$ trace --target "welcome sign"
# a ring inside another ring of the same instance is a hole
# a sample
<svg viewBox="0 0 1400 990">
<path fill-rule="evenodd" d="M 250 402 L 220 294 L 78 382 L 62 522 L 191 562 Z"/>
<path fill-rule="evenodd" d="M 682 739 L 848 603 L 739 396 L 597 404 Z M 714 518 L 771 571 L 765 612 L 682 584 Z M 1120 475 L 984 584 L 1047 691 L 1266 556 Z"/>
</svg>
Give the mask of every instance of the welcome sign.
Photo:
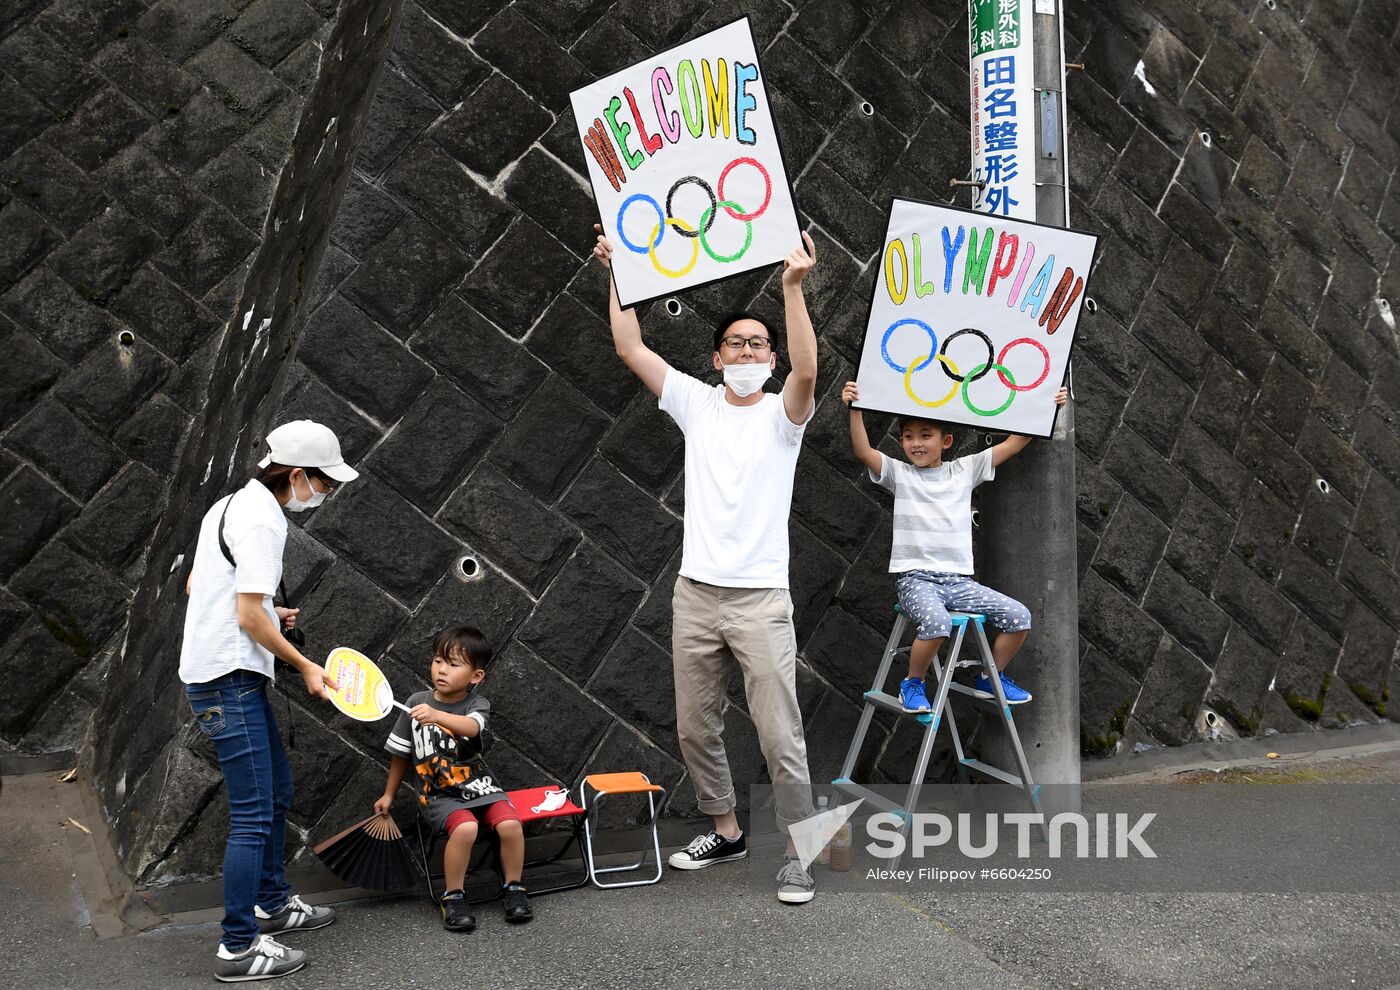
<svg viewBox="0 0 1400 990">
<path fill-rule="evenodd" d="M 1057 410 L 1053 396 L 1063 383 L 1097 241 L 1096 235 L 907 199 L 893 199 L 858 368 L 860 408 L 1037 437 L 1050 436 Z"/>
<path fill-rule="evenodd" d="M 793 199 L 748 18 L 742 18 L 572 92 L 571 101 L 602 226 L 614 248 L 612 265 L 619 298 L 624 307 L 782 261 L 801 241 Z"/>
</svg>

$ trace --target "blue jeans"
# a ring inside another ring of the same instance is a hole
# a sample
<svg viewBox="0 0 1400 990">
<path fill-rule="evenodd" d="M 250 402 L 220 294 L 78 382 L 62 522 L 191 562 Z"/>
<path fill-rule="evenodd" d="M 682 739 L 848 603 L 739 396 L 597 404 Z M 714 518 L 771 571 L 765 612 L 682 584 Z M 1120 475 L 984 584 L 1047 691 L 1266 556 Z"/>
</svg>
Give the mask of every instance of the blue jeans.
<svg viewBox="0 0 1400 990">
<path fill-rule="evenodd" d="M 224 911 L 222 944 L 233 953 L 247 948 L 259 935 L 254 910 L 255 903 L 271 913 L 285 905 L 289 895 L 284 866 L 286 819 L 293 792 L 292 774 L 268 697 L 268 677 L 248 671 L 237 671 L 211 681 L 185 687 L 198 727 L 214 742 L 225 782 L 231 821 L 223 867 Z"/>
</svg>

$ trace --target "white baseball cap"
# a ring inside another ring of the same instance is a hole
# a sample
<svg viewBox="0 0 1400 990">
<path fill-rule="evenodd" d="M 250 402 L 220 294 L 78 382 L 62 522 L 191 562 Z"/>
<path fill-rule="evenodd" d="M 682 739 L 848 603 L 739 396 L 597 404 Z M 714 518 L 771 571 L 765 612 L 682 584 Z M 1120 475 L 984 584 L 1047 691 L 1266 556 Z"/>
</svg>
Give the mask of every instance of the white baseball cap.
<svg viewBox="0 0 1400 990">
<path fill-rule="evenodd" d="M 304 468 L 314 467 L 338 482 L 350 482 L 360 474 L 344 462 L 337 437 L 328 427 L 310 420 L 298 420 L 286 423 L 272 430 L 265 439 L 271 452 L 259 462 L 259 467 L 265 468 L 273 463 Z"/>
</svg>

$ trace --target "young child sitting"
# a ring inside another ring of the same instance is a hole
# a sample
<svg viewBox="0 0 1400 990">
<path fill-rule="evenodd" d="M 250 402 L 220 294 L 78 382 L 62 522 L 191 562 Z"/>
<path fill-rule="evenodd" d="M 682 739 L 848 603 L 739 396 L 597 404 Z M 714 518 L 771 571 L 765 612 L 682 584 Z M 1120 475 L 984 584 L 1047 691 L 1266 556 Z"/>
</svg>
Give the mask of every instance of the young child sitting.
<svg viewBox="0 0 1400 990">
<path fill-rule="evenodd" d="M 477 693 L 492 655 L 492 647 L 480 631 L 468 626 L 444 628 L 434 640 L 430 672 L 434 690 L 415 693 L 407 699 L 408 712 L 401 712 L 384 747 L 393 756 L 384 792 L 374 805 L 376 814 L 387 814 L 412 761 L 419 781 L 418 808 L 432 828 L 448 835 L 444 856 L 445 891 L 440 904 L 445 929 L 470 932 L 476 925 L 463 891 L 471 851 L 479 832 L 478 815 L 484 826 L 496 831 L 506 883 L 503 889 L 504 914 L 507 922 L 528 922 L 533 916 L 522 881 L 524 842 L 521 820 L 483 758 L 483 737 L 490 703 Z"/>
<path fill-rule="evenodd" d="M 909 416 L 899 420 L 900 442 L 909 463 L 897 462 L 871 447 L 860 410 L 850 408 L 850 433 L 853 452 L 867 468 L 871 479 L 895 494 L 890 572 L 898 575 L 896 587 L 901 608 L 916 625 L 916 638 L 910 650 L 908 676 L 901 682 L 900 697 L 906 711 L 929 711 L 925 679 L 933 658 L 951 632 L 950 611 L 980 613 L 999 634 L 991 647 L 1007 703 L 1027 703 L 1032 696 L 1002 673 L 1024 642 L 1031 626 L 1031 614 L 1024 605 L 972 580 L 971 492 L 979 484 L 995 477 L 995 469 L 1030 443 L 1028 437 L 1014 436 L 972 455 L 943 462 L 942 453 L 952 447 L 954 437 L 946 425 Z M 977 697 L 995 698 L 990 680 L 984 672 L 973 684 Z M 846 382 L 841 398 L 849 405 L 860 399 L 856 382 Z M 1055 396 L 1056 405 L 1064 405 L 1068 392 L 1062 387 Z"/>
</svg>

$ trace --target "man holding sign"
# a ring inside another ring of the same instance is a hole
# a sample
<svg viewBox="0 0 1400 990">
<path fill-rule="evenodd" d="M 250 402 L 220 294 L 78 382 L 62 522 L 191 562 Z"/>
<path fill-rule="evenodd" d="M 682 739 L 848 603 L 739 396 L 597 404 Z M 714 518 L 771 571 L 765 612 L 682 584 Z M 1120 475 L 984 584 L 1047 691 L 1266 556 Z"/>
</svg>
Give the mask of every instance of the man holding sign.
<svg viewBox="0 0 1400 990">
<path fill-rule="evenodd" d="M 788 519 L 800 442 L 814 408 L 818 345 L 802 291 L 802 281 L 815 263 L 815 244 L 804 231 L 805 246 L 786 255 L 782 279 L 791 369 L 780 396 L 761 391 L 776 364 L 777 334 L 760 320 L 744 313 L 724 321 L 716 330 L 712 364 L 724 377 L 724 385 L 711 387 L 677 370 L 644 344 L 634 308 L 623 309 L 610 278 L 610 322 L 616 350 L 685 434 L 685 501 L 683 558 L 673 597 L 673 660 L 679 741 L 701 811 L 713 817 L 713 829 L 670 858 L 672 867 L 691 870 L 746 857 L 747 848 L 735 814 L 736 797 L 721 734 L 730 667 L 722 649 L 727 645 L 742 668 L 750 711 L 773 784 L 778 825 L 784 831 L 813 813 L 805 741 L 795 687 L 796 644 L 788 584 Z M 813 899 L 814 883 L 790 845 L 778 876 L 780 902 L 800 904 Z M 611 270 L 612 243 L 600 233 L 593 254 Z"/>
</svg>

